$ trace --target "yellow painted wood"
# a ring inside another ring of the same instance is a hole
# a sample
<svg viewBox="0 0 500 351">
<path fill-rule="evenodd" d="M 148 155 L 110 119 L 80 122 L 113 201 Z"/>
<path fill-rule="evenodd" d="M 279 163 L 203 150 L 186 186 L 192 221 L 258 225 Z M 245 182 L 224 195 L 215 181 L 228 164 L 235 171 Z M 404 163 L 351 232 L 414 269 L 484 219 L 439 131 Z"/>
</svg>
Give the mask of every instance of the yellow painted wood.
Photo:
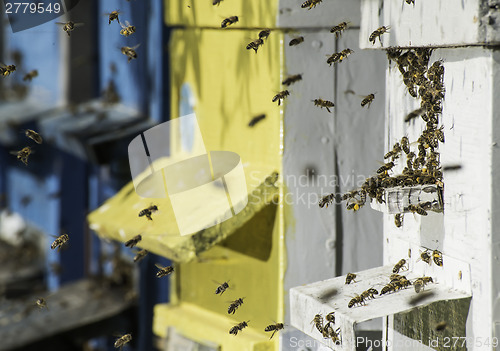
<svg viewBox="0 0 500 351">
<path fill-rule="evenodd" d="M 212 5 L 213 0 L 165 0 L 165 18 L 166 24 L 170 26 L 205 27 L 220 28 L 222 20 L 231 16 L 238 16 L 239 21 L 230 27 L 239 28 L 274 28 L 276 24 L 279 0 L 256 0 L 246 1 L 224 0 L 217 6 Z"/>
</svg>

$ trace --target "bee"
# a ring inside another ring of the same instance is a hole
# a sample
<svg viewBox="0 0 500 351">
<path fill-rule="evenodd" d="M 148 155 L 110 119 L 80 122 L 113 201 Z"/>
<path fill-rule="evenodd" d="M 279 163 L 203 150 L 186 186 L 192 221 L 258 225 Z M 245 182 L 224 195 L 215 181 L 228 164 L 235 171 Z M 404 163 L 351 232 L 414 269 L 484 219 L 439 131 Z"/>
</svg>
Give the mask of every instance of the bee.
<svg viewBox="0 0 500 351">
<path fill-rule="evenodd" d="M 329 313 L 325 316 L 325 319 L 330 323 L 335 324 L 335 312 L 331 312 Z"/>
<path fill-rule="evenodd" d="M 143 250 L 138 251 L 136 255 L 134 257 L 134 262 L 138 262 L 142 260 L 148 253 L 148 251 L 143 249 Z"/>
<path fill-rule="evenodd" d="M 322 208 L 326 206 L 328 209 L 328 205 L 332 203 L 335 198 L 335 196 L 332 192 L 332 194 L 327 195 L 322 198 L 319 202 L 319 207 Z"/>
<path fill-rule="evenodd" d="M 420 108 L 411 112 L 406 116 L 404 120 L 405 122 L 409 122 L 413 119 L 418 117 L 424 113 L 425 111 L 424 109 Z"/>
<path fill-rule="evenodd" d="M 357 296 L 351 299 L 348 304 L 348 308 L 351 308 L 357 304 L 361 305 L 365 304 L 364 299 L 362 296 L 357 295 Z"/>
<path fill-rule="evenodd" d="M 371 34 L 369 37 L 369 41 L 373 43 L 371 44 L 374 45 L 378 36 L 379 40 L 379 41 L 382 47 L 381 38 L 380 40 L 381 35 L 387 32 L 390 28 L 390 26 L 381 26 L 373 32 Z"/>
<path fill-rule="evenodd" d="M 409 142 L 408 137 L 404 136 L 403 136 L 401 140 L 401 146 L 403 151 L 408 155 L 410 153 Z"/>
<path fill-rule="evenodd" d="M 233 301 L 232 301 L 228 308 L 228 314 L 234 314 L 240 305 L 241 306 L 243 303 L 243 299 L 245 298 L 239 298 Z"/>
<path fill-rule="evenodd" d="M 395 223 L 396 227 L 400 228 L 402 226 L 403 220 L 403 214 L 399 213 L 395 215 Z"/>
<path fill-rule="evenodd" d="M 232 16 L 225 19 L 221 22 L 221 28 L 226 28 L 231 25 L 239 21 L 238 16 Z"/>
<path fill-rule="evenodd" d="M 340 327 L 333 331 L 333 328 L 330 327 L 330 331 L 328 336 L 333 340 L 331 341 L 338 345 L 341 344 Z"/>
<path fill-rule="evenodd" d="M 440 251 L 436 250 L 434 250 L 432 254 L 432 256 L 434 263 L 438 266 L 442 267 L 443 265 L 443 260 L 442 253 Z"/>
<path fill-rule="evenodd" d="M 380 167 L 377 171 L 377 173 L 382 173 L 386 171 L 390 170 L 395 166 L 394 162 L 389 162 Z"/>
<path fill-rule="evenodd" d="M 369 289 L 363 292 L 360 296 L 364 299 L 369 299 L 369 298 L 373 299 L 375 298 L 374 296 L 379 294 L 379 293 L 376 289 L 372 288 Z"/>
<path fill-rule="evenodd" d="M 396 142 L 393 147 L 393 149 L 384 155 L 384 159 L 392 158 L 393 162 L 396 158 L 400 157 L 398 156 L 401 151 L 401 147 L 399 143 L 400 142 Z"/>
<path fill-rule="evenodd" d="M 258 35 L 260 37 L 258 38 L 263 40 L 268 38 L 270 34 L 271 30 L 269 29 L 265 29 L 261 31 L 260 31 Z"/>
<path fill-rule="evenodd" d="M 380 292 L 380 295 L 384 295 L 384 294 L 392 292 L 396 290 L 396 286 L 392 283 L 389 283 L 382 288 Z"/>
<path fill-rule="evenodd" d="M 308 0 L 304 2 L 303 2 L 301 6 L 301 8 L 308 8 L 308 10 L 309 10 L 314 7 L 317 7 L 315 6 L 323 1 L 321 0 Z"/>
<path fill-rule="evenodd" d="M 442 126 L 438 129 L 436 129 L 434 133 L 436 137 L 440 142 L 444 143 L 444 134 L 443 130 L 444 126 Z"/>
<path fill-rule="evenodd" d="M 340 62 L 340 61 L 342 57 L 340 53 L 333 53 L 332 55 L 328 57 L 327 62 L 330 66 L 335 63 Z"/>
<path fill-rule="evenodd" d="M 142 240 L 142 236 L 140 235 L 136 235 L 131 239 L 125 242 L 125 246 L 131 248 L 137 245 L 138 243 L 138 242 Z"/>
<path fill-rule="evenodd" d="M 31 82 L 33 78 L 37 77 L 38 75 L 38 71 L 36 69 L 29 72 L 23 77 L 23 81 L 29 81 Z"/>
<path fill-rule="evenodd" d="M 331 33 L 335 33 L 336 38 L 339 38 L 344 30 L 346 29 L 349 23 L 350 22 L 341 22 L 341 23 L 331 28 L 330 31 Z"/>
<path fill-rule="evenodd" d="M 370 106 L 370 105 L 373 101 L 375 97 L 376 96 L 372 93 L 367 96 L 362 100 L 361 105 L 363 107 L 368 104 L 368 109 Z"/>
<path fill-rule="evenodd" d="M 460 271 L 459 270 L 458 275 L 459 280 L 462 280 L 462 271 Z"/>
<path fill-rule="evenodd" d="M 251 127 L 255 126 L 257 123 L 266 118 L 266 116 L 264 113 L 253 118 L 252 119 L 249 123 L 248 126 Z"/>
<path fill-rule="evenodd" d="M 393 273 L 399 273 L 399 272 L 403 267 L 407 263 L 405 259 L 401 259 L 394 267 L 393 269 Z"/>
<path fill-rule="evenodd" d="M 173 272 L 174 270 L 173 266 L 162 267 L 161 265 L 157 264 L 155 264 L 155 265 L 159 270 L 156 275 L 158 279 L 159 278 L 167 276 Z"/>
<path fill-rule="evenodd" d="M 215 291 L 215 294 L 220 294 L 222 297 L 222 295 L 229 287 L 228 282 L 224 282 L 217 287 Z"/>
<path fill-rule="evenodd" d="M 77 27 L 83 26 L 85 24 L 83 23 L 77 23 L 70 21 L 69 21 L 65 23 L 61 22 L 57 22 L 55 23 L 59 25 L 63 25 L 63 26 L 62 30 L 66 32 L 68 36 L 70 36 L 72 31 Z"/>
<path fill-rule="evenodd" d="M 158 211 L 158 207 L 156 205 L 152 205 L 147 208 L 140 211 L 138 215 L 140 217 L 145 216 L 149 219 L 147 220 L 152 220 L 151 214 L 157 211 Z"/>
<path fill-rule="evenodd" d="M 131 334 L 126 334 L 115 340 L 114 347 L 117 348 L 122 349 L 124 345 L 132 340 L 132 338 Z"/>
<path fill-rule="evenodd" d="M 386 51 L 387 57 L 389 61 L 390 64 L 392 60 L 397 62 L 402 53 L 402 50 L 394 48 L 395 47 L 389 47 Z"/>
<path fill-rule="evenodd" d="M 69 236 L 67 234 L 63 234 L 61 235 L 55 239 L 51 245 L 51 249 L 53 250 L 57 247 L 59 252 L 61 248 L 61 247 L 66 244 L 69 240 Z"/>
<path fill-rule="evenodd" d="M 408 211 L 409 211 L 413 213 L 416 213 L 422 216 L 427 216 L 427 211 L 423 209 L 421 205 L 410 205 L 403 210 Z"/>
<path fill-rule="evenodd" d="M 289 43 L 289 46 L 294 46 L 298 45 L 304 41 L 304 37 L 302 36 L 292 39 Z"/>
<path fill-rule="evenodd" d="M 133 47 L 123 46 L 121 49 L 121 53 L 127 56 L 128 57 L 128 61 L 126 62 L 130 62 L 133 59 L 137 59 L 137 54 L 135 50 L 136 49 L 141 45 L 139 44 Z"/>
<path fill-rule="evenodd" d="M 288 90 L 284 90 L 280 92 L 273 97 L 272 102 L 274 102 L 278 101 L 278 106 L 281 105 L 281 102 L 285 97 L 290 95 L 289 91 Z"/>
<path fill-rule="evenodd" d="M 213 5 L 215 6 L 216 4 L 218 7 L 223 0 L 213 0 Z"/>
<path fill-rule="evenodd" d="M 108 16 L 108 25 L 111 24 L 112 21 L 117 20 L 118 23 L 120 23 L 119 19 L 119 15 L 121 12 L 117 10 L 116 10 L 109 13 L 104 14 L 107 16 Z"/>
<path fill-rule="evenodd" d="M 275 323 L 277 324 L 273 324 L 266 326 L 266 327 L 264 331 L 267 332 L 273 331 L 272 335 L 271 335 L 270 339 L 272 339 L 272 338 L 277 331 L 284 329 L 284 324 L 282 323 Z"/>
<path fill-rule="evenodd" d="M 253 49 L 255 52 L 256 54 L 260 45 L 261 47 L 264 43 L 263 39 L 261 39 L 259 38 L 249 43 L 246 47 L 247 50 Z"/>
<path fill-rule="evenodd" d="M 302 80 L 302 74 L 297 74 L 295 75 L 289 76 L 285 79 L 282 82 L 283 85 L 289 86 L 294 83 L 298 81 Z"/>
<path fill-rule="evenodd" d="M 416 293 L 420 293 L 424 289 L 425 285 L 429 283 L 433 283 L 433 279 L 430 277 L 420 277 L 422 278 L 417 278 L 413 284 Z"/>
<path fill-rule="evenodd" d="M 41 136 L 36 132 L 34 130 L 28 129 L 24 131 L 25 136 L 33 140 L 34 141 L 38 144 L 42 144 L 43 140 Z"/>
<path fill-rule="evenodd" d="M 241 331 L 246 327 L 248 326 L 248 322 L 250 321 L 244 321 L 234 326 L 230 329 L 229 334 L 235 335 L 235 336 L 237 335 L 239 331 Z"/>
<path fill-rule="evenodd" d="M 43 298 L 38 298 L 35 303 L 35 304 L 39 309 L 48 308 L 46 302 L 47 301 Z"/>
<path fill-rule="evenodd" d="M 331 113 L 330 107 L 334 107 L 335 106 L 333 102 L 326 100 L 320 99 L 317 99 L 313 100 L 315 106 L 319 106 L 321 108 L 325 107 L 327 111 Z"/>
<path fill-rule="evenodd" d="M 431 257 L 428 253 L 428 250 L 424 250 L 426 251 L 421 251 L 420 254 L 419 260 L 421 260 L 428 264 L 432 263 L 431 262 Z"/>
<path fill-rule="evenodd" d="M 120 34 L 126 37 L 127 37 L 131 35 L 136 32 L 136 27 L 132 25 L 127 21 L 125 21 L 125 25 L 121 24 L 120 24 L 122 28 L 120 31 Z"/>
<path fill-rule="evenodd" d="M 346 279 L 345 284 L 349 284 L 353 281 L 356 282 L 355 280 L 356 276 L 357 275 L 353 273 L 349 273 L 346 275 Z"/>
<path fill-rule="evenodd" d="M 16 71 L 16 65 L 6 65 L 2 63 L 0 63 L 0 74 L 3 76 L 8 76 L 15 71 Z"/>
<path fill-rule="evenodd" d="M 446 329 L 447 325 L 448 324 L 444 321 L 440 322 L 436 325 L 435 330 L 438 331 L 442 331 Z"/>
</svg>

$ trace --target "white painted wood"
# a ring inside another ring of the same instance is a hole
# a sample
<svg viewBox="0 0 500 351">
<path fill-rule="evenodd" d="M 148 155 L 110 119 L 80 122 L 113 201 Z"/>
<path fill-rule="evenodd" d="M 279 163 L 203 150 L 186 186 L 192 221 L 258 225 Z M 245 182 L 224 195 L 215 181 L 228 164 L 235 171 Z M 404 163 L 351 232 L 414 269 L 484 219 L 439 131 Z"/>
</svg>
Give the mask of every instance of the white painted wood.
<svg viewBox="0 0 500 351">
<path fill-rule="evenodd" d="M 415 205 L 427 203 L 431 203 L 431 209 L 438 212 L 442 209 L 438 192 L 439 191 L 437 186 L 432 184 L 433 185 L 422 185 L 411 187 L 396 187 L 385 189 L 384 194 L 385 203 L 380 203 L 375 200 L 370 201 L 371 207 L 375 210 L 390 214 L 405 213 L 412 213 L 406 208 L 410 205 Z"/>
<path fill-rule="evenodd" d="M 500 41 L 499 23 L 500 19 L 500 11 L 493 6 L 498 5 L 498 1 L 486 0 L 439 1 L 415 0 L 415 5 L 409 5 L 403 0 L 361 0 L 362 14 L 360 40 L 361 48 L 380 48 L 379 40 L 374 46 L 368 40 L 370 34 L 380 26 L 391 26 L 390 32 L 382 35 L 382 43 L 384 47 L 395 46 L 407 47 L 412 46 L 453 46 L 494 44 Z"/>
</svg>

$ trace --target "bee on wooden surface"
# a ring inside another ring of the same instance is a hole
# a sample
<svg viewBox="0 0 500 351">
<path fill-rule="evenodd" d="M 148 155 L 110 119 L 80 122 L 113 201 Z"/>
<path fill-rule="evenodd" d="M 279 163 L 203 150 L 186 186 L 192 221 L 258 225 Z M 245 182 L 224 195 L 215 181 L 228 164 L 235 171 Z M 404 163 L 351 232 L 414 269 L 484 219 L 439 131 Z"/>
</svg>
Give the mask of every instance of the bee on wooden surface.
<svg viewBox="0 0 500 351">
<path fill-rule="evenodd" d="M 221 22 L 221 28 L 226 28 L 231 25 L 239 21 L 238 16 L 231 16 L 225 19 Z"/>
<path fill-rule="evenodd" d="M 277 324 L 273 324 L 266 326 L 267 327 L 263 330 L 266 332 L 274 331 L 273 332 L 271 336 L 270 339 L 272 339 L 272 338 L 277 331 L 284 329 L 284 324 L 282 323 L 275 323 Z"/>
<path fill-rule="evenodd" d="M 404 154 L 408 154 L 410 153 L 409 142 L 408 137 L 404 136 L 401 139 L 401 144 L 402 150 L 406 153 Z"/>
<path fill-rule="evenodd" d="M 424 109 L 420 108 L 411 112 L 406 116 L 404 120 L 405 122 L 409 122 L 413 119 L 418 117 L 424 113 L 425 111 Z"/>
<path fill-rule="evenodd" d="M 282 100 L 286 97 L 290 95 L 289 91 L 288 90 L 284 90 L 280 92 L 273 97 L 272 102 L 274 102 L 278 101 L 278 106 L 281 105 Z"/>
<path fill-rule="evenodd" d="M 403 50 L 392 47 L 390 47 L 386 49 L 386 54 L 389 61 L 389 62 L 394 61 L 398 62 L 398 59 L 402 53 L 402 51 Z"/>
<path fill-rule="evenodd" d="M 301 8 L 308 8 L 308 10 L 309 10 L 314 7 L 317 7 L 315 6 L 323 1 L 321 0 L 308 0 L 304 2 L 303 2 L 301 6 Z"/>
<path fill-rule="evenodd" d="M 348 304 L 348 308 L 351 308 L 356 305 L 361 305 L 365 304 L 364 299 L 362 296 L 357 295 L 357 296 L 351 299 Z"/>
<path fill-rule="evenodd" d="M 6 65 L 2 63 L 0 63 L 0 74 L 3 76 L 8 76 L 15 71 L 16 71 L 16 65 Z"/>
<path fill-rule="evenodd" d="M 397 290 L 405 288 L 412 285 L 411 283 L 406 277 L 402 276 L 399 279 L 393 282 L 392 282 L 394 286 L 395 284 L 396 290 Z"/>
<path fill-rule="evenodd" d="M 299 37 L 293 39 L 289 42 L 289 46 L 294 46 L 298 45 L 304 41 L 304 37 L 303 36 L 299 36 Z"/>
<path fill-rule="evenodd" d="M 432 257 L 434 262 L 437 266 L 442 267 L 443 265 L 443 260 L 442 253 L 440 251 L 436 250 L 434 250 L 432 254 Z"/>
<path fill-rule="evenodd" d="M 63 27 L 62 30 L 66 32 L 68 36 L 70 36 L 72 31 L 76 28 L 84 25 L 84 23 L 77 23 L 70 21 L 69 21 L 65 23 L 63 22 L 56 22 L 56 24 L 64 26 Z"/>
<path fill-rule="evenodd" d="M 340 327 L 333 331 L 333 328 L 331 328 L 332 330 L 328 333 L 328 337 L 330 337 L 333 343 L 334 343 L 337 345 L 341 344 L 342 340 L 340 334 Z"/>
<path fill-rule="evenodd" d="M 138 56 L 136 51 L 135 51 L 140 45 L 141 44 L 137 44 L 137 45 L 133 47 L 123 46 L 121 49 L 121 53 L 128 57 L 128 61 L 126 62 L 130 62 L 133 59 L 137 59 Z"/>
<path fill-rule="evenodd" d="M 241 306 L 243 303 L 243 299 L 245 298 L 239 298 L 233 301 L 232 301 L 228 308 L 228 314 L 234 314 L 240 305 Z"/>
<path fill-rule="evenodd" d="M 352 273 L 348 273 L 346 276 L 345 284 L 349 284 L 354 281 L 355 283 L 356 274 Z"/>
<path fill-rule="evenodd" d="M 421 260 L 425 262 L 425 263 L 430 264 L 431 262 L 431 257 L 428 252 L 428 250 L 424 250 L 426 251 L 421 252 L 423 251 L 420 252 L 420 256 L 418 260 L 416 261 Z"/>
<path fill-rule="evenodd" d="M 115 20 L 119 23 L 120 23 L 119 18 L 119 14 L 122 13 L 118 10 L 116 10 L 109 13 L 104 14 L 107 16 L 108 16 L 108 25 L 112 23 L 111 22 Z"/>
<path fill-rule="evenodd" d="M 264 43 L 263 39 L 261 39 L 259 38 L 249 43 L 246 47 L 247 50 L 253 49 L 255 52 L 256 54 L 257 52 L 259 47 L 263 45 Z"/>
<path fill-rule="evenodd" d="M 140 211 L 138 215 L 140 217 L 145 216 L 149 219 L 147 220 L 152 220 L 151 214 L 157 211 L 158 211 L 158 207 L 156 205 L 152 205 Z"/>
<path fill-rule="evenodd" d="M 414 86 L 409 86 L 408 88 L 408 92 L 413 98 L 417 98 L 418 96 L 416 89 L 415 90 Z"/>
<path fill-rule="evenodd" d="M 121 350 L 125 344 L 126 344 L 132 340 L 132 338 L 131 334 L 126 334 L 116 339 L 116 340 L 113 347 L 118 348 Z"/>
<path fill-rule="evenodd" d="M 297 74 L 295 75 L 289 76 L 285 79 L 282 82 L 283 85 L 289 86 L 294 83 L 298 81 L 302 80 L 302 74 Z"/>
<path fill-rule="evenodd" d="M 142 239 L 142 236 L 140 235 L 136 235 L 131 239 L 125 242 L 125 246 L 128 247 L 132 248 L 138 244 Z"/>
<path fill-rule="evenodd" d="M 379 293 L 376 289 L 372 288 L 371 288 L 365 291 L 360 295 L 362 298 L 367 300 L 371 298 L 372 299 L 374 299 L 376 294 L 377 296 Z"/>
<path fill-rule="evenodd" d="M 395 165 L 394 162 L 389 162 L 380 167 L 377 171 L 377 173 L 383 173 L 383 172 L 391 170 Z"/>
<path fill-rule="evenodd" d="M 266 118 L 266 116 L 264 113 L 253 118 L 252 119 L 249 123 L 248 126 L 251 127 L 255 126 L 257 123 Z"/>
<path fill-rule="evenodd" d="M 427 216 L 427 211 L 420 205 L 410 205 L 403 210 L 408 211 L 409 211 L 413 213 L 416 213 L 422 216 Z"/>
<path fill-rule="evenodd" d="M 136 31 L 136 27 L 132 25 L 127 21 L 125 21 L 125 25 L 121 24 L 120 24 L 122 28 L 120 31 L 120 34 L 126 37 L 127 37 L 135 33 Z"/>
<path fill-rule="evenodd" d="M 161 265 L 157 264 L 154 265 L 159 269 L 159 270 L 156 275 L 157 278 L 159 278 L 167 276 L 173 272 L 174 270 L 173 266 L 162 267 Z"/>
<path fill-rule="evenodd" d="M 23 81 L 29 81 L 31 82 L 33 78 L 37 77 L 38 75 L 38 71 L 36 69 L 29 72 L 23 77 Z"/>
<path fill-rule="evenodd" d="M 322 318 L 321 314 L 316 314 L 312 321 L 311 320 L 311 324 L 313 324 L 320 333 L 323 333 L 324 328 L 323 327 L 323 316 Z"/>
<path fill-rule="evenodd" d="M 215 293 L 216 294 L 220 294 L 222 297 L 222 295 L 229 287 L 228 281 L 221 284 L 216 288 Z"/>
<path fill-rule="evenodd" d="M 396 287 L 393 283 L 389 283 L 382 288 L 380 292 L 380 295 L 383 295 L 391 292 L 396 291 Z"/>
<path fill-rule="evenodd" d="M 371 44 L 374 45 L 376 41 L 377 38 L 379 38 L 379 41 L 381 45 L 382 45 L 380 37 L 390 29 L 390 26 L 381 26 L 373 32 L 371 34 L 369 37 L 369 41 L 373 43 Z"/>
<path fill-rule="evenodd" d="M 440 142 L 444 143 L 444 134 L 443 130 L 444 126 L 442 126 L 438 129 L 436 129 L 434 133 L 436 137 Z"/>
<path fill-rule="evenodd" d="M 430 277 L 422 277 L 416 279 L 413 284 L 416 293 L 419 293 L 424 290 L 425 285 L 426 285 L 433 282 L 433 279 Z"/>
<path fill-rule="evenodd" d="M 43 140 L 40 134 L 39 135 L 36 131 L 29 129 L 28 129 L 24 131 L 25 136 L 31 139 L 37 143 L 38 144 L 42 144 Z"/>
<path fill-rule="evenodd" d="M 62 247 L 62 246 L 66 244 L 69 240 L 69 236 L 67 234 L 63 234 L 61 235 L 55 239 L 51 245 L 51 249 L 53 250 L 57 248 L 59 252 Z"/>
<path fill-rule="evenodd" d="M 216 4 L 218 7 L 223 0 L 213 0 L 213 3 L 211 3 L 215 6 Z"/>
<path fill-rule="evenodd" d="M 241 331 L 246 327 L 248 326 L 248 322 L 250 321 L 244 321 L 234 326 L 230 329 L 229 334 L 236 335 L 237 335 L 239 331 Z"/>
<path fill-rule="evenodd" d="M 399 272 L 406 264 L 407 263 L 405 259 L 401 259 L 394 267 L 393 269 L 393 273 L 399 273 Z"/>
<path fill-rule="evenodd" d="M 134 262 L 138 262 L 142 260 L 148 253 L 148 251 L 143 249 L 143 250 L 138 251 L 134 257 Z"/>
<path fill-rule="evenodd" d="M 396 227 L 400 228 L 402 226 L 403 220 L 403 214 L 399 213 L 395 215 L 395 223 Z"/>
<path fill-rule="evenodd" d="M 258 35 L 260 37 L 258 38 L 264 40 L 267 39 L 269 37 L 271 30 L 272 29 L 265 29 L 261 31 L 260 31 Z"/>
<path fill-rule="evenodd" d="M 350 22 L 342 22 L 337 25 L 331 28 L 330 31 L 331 33 L 335 33 L 336 38 L 339 38 L 344 30 L 346 29 L 349 23 Z"/>
<path fill-rule="evenodd" d="M 361 107 L 365 107 L 363 106 L 368 105 L 368 109 L 369 108 L 375 97 L 374 93 L 370 94 L 363 99 L 361 103 Z"/>
<path fill-rule="evenodd" d="M 328 100 L 324 100 L 319 98 L 320 99 L 317 99 L 313 100 L 315 106 L 319 106 L 321 108 L 325 107 L 327 111 L 331 113 L 331 112 L 330 108 L 335 106 L 334 103 Z"/>
<path fill-rule="evenodd" d="M 328 208 L 329 205 L 333 202 L 335 198 L 335 194 L 332 193 L 332 194 L 327 195 L 322 198 L 319 202 L 319 207 L 322 208 L 326 206 Z"/>
<path fill-rule="evenodd" d="M 326 321 L 331 322 L 329 323 L 335 324 L 335 312 L 332 312 L 328 313 L 325 317 Z"/>
</svg>

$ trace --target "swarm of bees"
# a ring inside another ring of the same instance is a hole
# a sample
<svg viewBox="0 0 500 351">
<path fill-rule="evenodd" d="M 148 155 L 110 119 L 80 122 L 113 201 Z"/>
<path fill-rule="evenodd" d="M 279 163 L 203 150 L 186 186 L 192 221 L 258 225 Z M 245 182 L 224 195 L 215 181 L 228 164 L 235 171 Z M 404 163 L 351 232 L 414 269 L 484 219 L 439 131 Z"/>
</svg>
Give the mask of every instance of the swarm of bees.
<svg viewBox="0 0 500 351">
<path fill-rule="evenodd" d="M 369 37 L 369 41 L 372 42 L 373 46 L 375 43 L 377 38 L 378 38 L 381 45 L 383 47 L 380 36 L 389 31 L 390 27 L 391 26 L 382 26 L 380 27 L 374 31 L 373 31 Z"/>
<path fill-rule="evenodd" d="M 152 220 L 151 214 L 157 211 L 158 211 L 158 207 L 156 205 L 152 205 L 140 211 L 138 215 L 140 217 L 145 216 L 148 220 Z"/>
</svg>

